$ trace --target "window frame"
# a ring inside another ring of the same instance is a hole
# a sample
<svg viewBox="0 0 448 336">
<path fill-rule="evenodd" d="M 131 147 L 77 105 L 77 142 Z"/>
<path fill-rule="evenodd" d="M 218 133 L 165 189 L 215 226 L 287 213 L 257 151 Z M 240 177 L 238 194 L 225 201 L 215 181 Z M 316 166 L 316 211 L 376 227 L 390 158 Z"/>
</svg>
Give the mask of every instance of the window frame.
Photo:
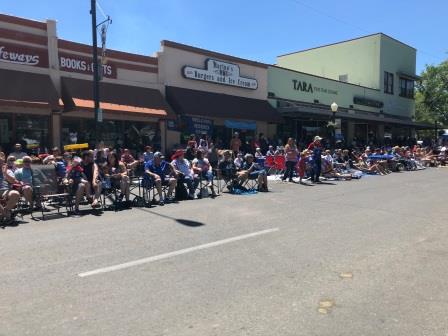
<svg viewBox="0 0 448 336">
<path fill-rule="evenodd" d="M 404 77 L 399 77 L 400 87 L 400 91 L 399 96 L 405 98 L 414 99 L 415 97 L 415 81 Z"/>
<path fill-rule="evenodd" d="M 394 74 L 386 71 L 384 71 L 384 93 L 389 94 L 394 94 Z"/>
</svg>

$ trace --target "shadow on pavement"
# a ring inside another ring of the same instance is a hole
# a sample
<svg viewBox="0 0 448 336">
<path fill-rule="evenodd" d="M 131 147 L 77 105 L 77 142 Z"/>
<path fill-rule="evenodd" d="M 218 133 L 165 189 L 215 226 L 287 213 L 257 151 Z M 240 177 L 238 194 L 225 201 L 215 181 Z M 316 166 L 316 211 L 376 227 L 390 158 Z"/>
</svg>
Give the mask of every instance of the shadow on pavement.
<svg viewBox="0 0 448 336">
<path fill-rule="evenodd" d="M 318 185 L 337 185 L 337 183 L 329 182 L 321 181 L 316 184 Z"/>
<path fill-rule="evenodd" d="M 137 209 L 163 218 L 172 220 L 179 224 L 184 225 L 190 227 L 197 227 L 204 226 L 205 224 L 200 222 L 184 219 L 180 219 L 165 215 L 152 211 L 148 209 L 139 208 L 135 208 Z"/>
</svg>

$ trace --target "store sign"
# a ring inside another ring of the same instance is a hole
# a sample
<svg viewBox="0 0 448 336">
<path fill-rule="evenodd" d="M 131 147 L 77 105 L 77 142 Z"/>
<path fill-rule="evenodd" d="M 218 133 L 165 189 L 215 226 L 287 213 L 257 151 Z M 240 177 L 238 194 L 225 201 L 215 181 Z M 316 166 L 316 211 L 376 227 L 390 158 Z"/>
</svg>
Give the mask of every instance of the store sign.
<svg viewBox="0 0 448 336">
<path fill-rule="evenodd" d="M 178 131 L 178 126 L 176 121 L 174 120 L 167 120 L 166 125 L 167 125 L 167 129 L 173 131 Z"/>
<path fill-rule="evenodd" d="M 43 67 L 48 67 L 49 63 L 48 58 L 48 53 L 46 49 L 42 49 L 30 47 L 26 47 L 21 45 L 3 42 L 0 42 L 0 62 L 16 64 L 32 66 Z"/>
<path fill-rule="evenodd" d="M 92 74 L 94 69 L 93 64 L 93 58 L 65 53 L 59 53 L 59 66 L 61 71 L 73 72 L 85 74 Z M 116 78 L 117 74 L 116 65 L 112 63 L 107 63 L 109 64 L 102 65 L 102 73 L 104 77 L 111 78 Z M 98 65 L 101 67 L 101 64 Z"/>
<path fill-rule="evenodd" d="M 213 120 L 203 118 L 195 117 L 184 116 L 183 118 L 184 128 L 189 134 L 207 134 L 211 137 L 213 130 Z"/>
<path fill-rule="evenodd" d="M 205 65 L 205 69 L 201 69 L 188 66 L 183 66 L 182 73 L 185 78 L 232 86 L 248 89 L 255 90 L 258 88 L 258 84 L 257 80 L 240 76 L 240 67 L 235 64 L 220 61 L 213 59 L 207 59 Z"/>
<path fill-rule="evenodd" d="M 377 108 L 381 108 L 385 105 L 384 104 L 383 102 L 367 98 L 361 97 L 354 97 L 353 100 L 354 104 L 372 107 Z"/>
<path fill-rule="evenodd" d="M 339 91 L 316 86 L 309 82 L 293 79 L 292 81 L 294 90 L 308 93 L 312 93 L 317 92 L 330 94 L 337 95 Z"/>
</svg>

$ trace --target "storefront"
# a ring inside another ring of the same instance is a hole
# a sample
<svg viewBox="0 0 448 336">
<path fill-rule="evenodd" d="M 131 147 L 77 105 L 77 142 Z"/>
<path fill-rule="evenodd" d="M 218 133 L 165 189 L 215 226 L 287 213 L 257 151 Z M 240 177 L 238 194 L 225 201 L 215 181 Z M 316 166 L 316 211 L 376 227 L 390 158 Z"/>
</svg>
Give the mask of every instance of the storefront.
<svg viewBox="0 0 448 336">
<path fill-rule="evenodd" d="M 304 144 L 309 143 L 315 134 L 326 138 L 329 143 L 335 132 L 337 141 L 341 141 L 345 145 L 352 145 L 383 144 L 387 142 L 399 142 L 413 137 L 416 129 L 427 126 L 416 123 L 409 117 L 404 116 L 404 111 L 397 115 L 393 114 L 398 108 L 399 99 L 395 104 L 387 102 L 383 93 L 379 90 L 312 75 L 271 65 L 268 70 L 269 78 L 269 96 L 271 104 L 277 108 L 286 121 L 281 133 L 284 138 L 291 136 L 297 139 L 299 143 Z M 332 121 L 333 114 L 330 106 L 334 102 L 339 106 L 335 114 L 335 125 Z M 399 111 L 411 108 L 408 101 L 404 101 Z M 410 109 L 407 114 L 411 115 Z"/>
<path fill-rule="evenodd" d="M 177 43 L 169 41 L 162 41 L 162 50 L 158 53 L 160 78 L 166 88 L 166 99 L 177 115 L 177 128 L 169 131 L 168 142 L 172 147 L 180 143 L 185 143 L 188 135 L 193 134 L 199 135 L 206 134 L 223 146 L 228 146 L 233 132 L 239 132 L 243 142 L 249 142 L 260 133 L 272 138 L 277 132 L 277 124 L 282 122 L 280 115 L 267 101 L 267 65 Z"/>
<path fill-rule="evenodd" d="M 31 153 L 47 150 L 54 146 L 87 142 L 94 146 L 94 137 L 95 124 L 94 119 L 92 46 L 60 39 L 56 35 L 56 21 L 52 20 L 41 22 L 0 14 L 0 145 L 8 151 L 19 141 Z M 176 118 L 163 96 L 164 88 L 158 78 L 158 58 L 107 49 L 101 57 L 100 108 L 99 134 L 101 139 L 107 147 L 124 146 L 142 151 L 143 146 L 150 144 L 159 149 L 166 149 L 166 122 Z"/>
<path fill-rule="evenodd" d="M 146 145 L 151 144 L 157 149 L 161 148 L 162 142 L 161 127 L 160 122 L 165 120 L 169 117 L 170 109 L 163 98 L 159 90 L 101 82 L 100 87 L 100 106 L 104 120 L 99 124 L 100 137 L 105 146 L 112 147 L 124 147 L 140 151 Z M 62 99 L 64 110 L 62 117 L 62 144 L 85 143 L 94 143 L 94 133 L 95 127 L 93 107 L 92 88 L 92 82 L 79 79 L 62 77 Z"/>
<path fill-rule="evenodd" d="M 51 115 L 57 112 L 58 108 L 58 95 L 49 75 L 31 73 L 19 71 L 0 69 L 0 145 L 5 151 L 10 151 L 15 143 L 19 143 L 31 153 L 37 153 L 50 147 L 51 143 Z"/>
</svg>

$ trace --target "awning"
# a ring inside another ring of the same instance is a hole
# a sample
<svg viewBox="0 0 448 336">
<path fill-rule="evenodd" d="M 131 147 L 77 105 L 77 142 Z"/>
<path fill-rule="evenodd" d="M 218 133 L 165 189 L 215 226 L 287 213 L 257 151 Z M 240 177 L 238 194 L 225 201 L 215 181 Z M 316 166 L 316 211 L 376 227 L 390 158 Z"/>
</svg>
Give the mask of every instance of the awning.
<svg viewBox="0 0 448 336">
<path fill-rule="evenodd" d="M 226 128 L 245 130 L 256 130 L 256 124 L 255 122 L 251 122 L 235 120 L 225 120 L 224 124 Z"/>
<path fill-rule="evenodd" d="M 131 113 L 150 116 L 153 117 L 173 119 L 175 117 L 169 105 L 167 104 L 159 90 L 104 82 L 100 82 L 100 108 L 104 111 L 108 112 L 127 113 Z M 93 82 L 85 80 L 63 77 L 62 80 L 62 100 L 64 107 L 64 111 L 69 111 L 86 109 L 90 110 L 94 108 L 93 93 Z"/>
<path fill-rule="evenodd" d="M 27 72 L 2 69 L 0 69 L 0 100 L 3 105 L 15 105 L 42 108 L 50 108 L 54 109 L 58 108 L 58 104 L 59 96 L 49 75 L 31 73 Z"/>
<path fill-rule="evenodd" d="M 275 108 L 272 107 L 267 100 L 262 100 L 209 92 L 166 86 L 166 97 L 168 102 L 178 114 L 185 115 L 194 115 L 211 117 L 240 119 L 252 121 L 262 121 L 274 123 L 282 122 L 282 118 Z"/>
<path fill-rule="evenodd" d="M 413 74 L 410 74 L 402 72 L 397 72 L 397 75 L 400 77 L 412 80 L 417 81 L 421 80 L 421 77 Z"/>
<path fill-rule="evenodd" d="M 362 121 L 370 121 L 379 123 L 413 127 L 419 129 L 430 129 L 434 127 L 429 124 L 415 121 L 408 119 L 403 119 L 364 113 L 362 114 L 358 111 L 349 112 L 349 109 L 339 109 L 336 115 L 337 118 L 341 118 Z M 301 117 L 308 117 L 313 116 L 330 120 L 332 113 L 329 107 L 325 108 L 320 106 L 300 105 L 285 107 L 280 107 L 279 110 L 283 116 L 296 118 Z"/>
</svg>

